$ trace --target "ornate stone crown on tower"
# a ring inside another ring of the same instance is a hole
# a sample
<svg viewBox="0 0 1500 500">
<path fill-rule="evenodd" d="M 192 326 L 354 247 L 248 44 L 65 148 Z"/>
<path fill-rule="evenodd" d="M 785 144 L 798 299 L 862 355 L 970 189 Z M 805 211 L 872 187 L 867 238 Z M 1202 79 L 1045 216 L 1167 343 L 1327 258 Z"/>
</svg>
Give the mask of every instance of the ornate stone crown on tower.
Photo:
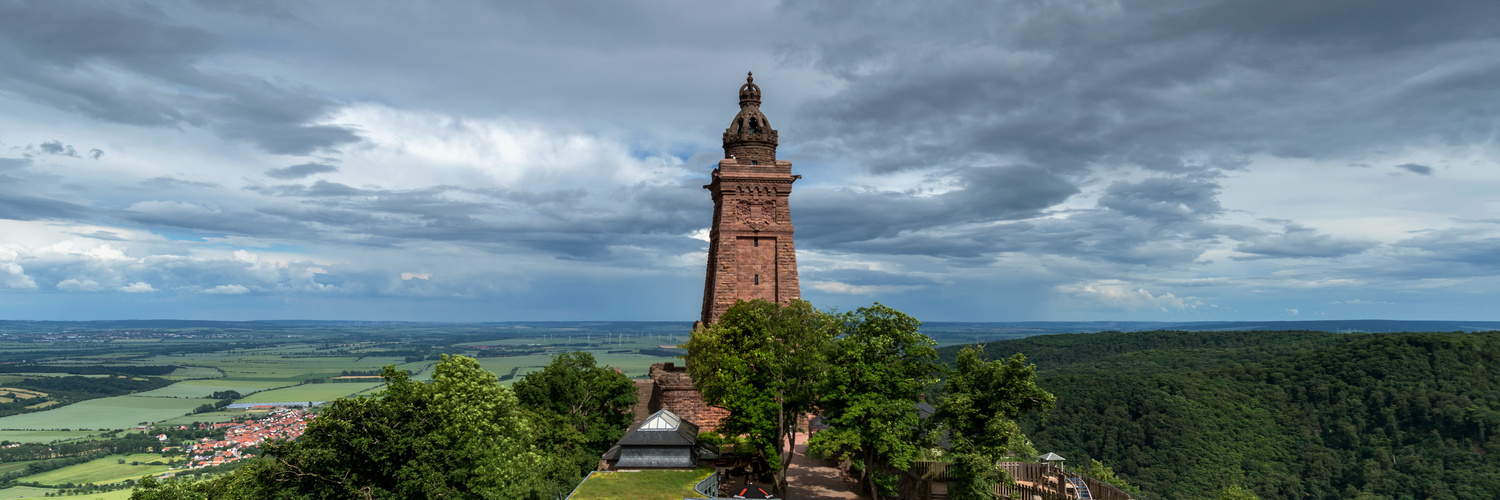
<svg viewBox="0 0 1500 500">
<path fill-rule="evenodd" d="M 712 182 L 704 187 L 710 191 L 715 204 L 710 240 L 704 299 L 701 322 L 706 325 L 714 323 L 735 301 L 761 299 L 784 304 L 801 297 L 788 199 L 793 184 L 800 176 L 791 174 L 791 162 L 776 160 L 778 135 L 760 109 L 762 91 L 754 82 L 752 72 L 739 90 L 739 111 L 723 135 L 724 158 L 712 173 Z"/>
</svg>

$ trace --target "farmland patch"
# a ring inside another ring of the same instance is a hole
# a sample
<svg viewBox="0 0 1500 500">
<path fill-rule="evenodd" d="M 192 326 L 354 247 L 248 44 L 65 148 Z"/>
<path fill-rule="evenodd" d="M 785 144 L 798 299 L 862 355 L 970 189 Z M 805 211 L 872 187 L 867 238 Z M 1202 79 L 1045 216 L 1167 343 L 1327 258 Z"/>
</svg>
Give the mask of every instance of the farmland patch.
<svg viewBox="0 0 1500 500">
<path fill-rule="evenodd" d="M 295 401 L 329 401 L 381 386 L 383 382 L 377 383 L 337 383 L 309 384 L 258 393 L 235 401 L 239 403 L 297 402 Z"/>
<path fill-rule="evenodd" d="M 166 472 L 170 467 L 160 454 L 131 454 L 129 455 L 112 455 L 75 465 L 24 477 L 21 481 L 35 482 L 47 485 L 61 485 L 66 483 L 83 484 L 91 483 L 102 484 L 121 482 L 128 479 L 138 479 L 144 475 Z M 158 462 L 160 465 L 150 465 L 150 462 Z"/>
<path fill-rule="evenodd" d="M 114 429 L 132 428 L 141 422 L 151 422 L 180 416 L 205 403 L 214 403 L 211 399 L 188 398 L 162 398 L 127 396 L 116 396 L 85 401 L 44 411 L 0 418 L 0 429 L 26 429 L 47 430 L 84 428 L 95 429 L 105 428 Z"/>
</svg>

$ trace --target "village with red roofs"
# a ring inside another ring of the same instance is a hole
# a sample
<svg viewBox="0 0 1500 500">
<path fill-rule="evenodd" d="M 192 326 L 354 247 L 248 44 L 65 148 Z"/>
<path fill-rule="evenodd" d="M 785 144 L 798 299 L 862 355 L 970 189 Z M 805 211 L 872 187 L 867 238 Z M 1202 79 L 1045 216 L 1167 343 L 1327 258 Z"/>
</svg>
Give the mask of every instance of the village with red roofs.
<svg viewBox="0 0 1500 500">
<path fill-rule="evenodd" d="M 189 459 L 186 467 L 193 469 L 226 464 L 254 456 L 249 450 L 271 440 L 292 440 L 302 435 L 310 421 L 315 418 L 315 414 L 299 408 L 282 408 L 271 411 L 266 417 L 249 420 L 207 424 L 199 424 L 199 429 L 225 429 L 223 438 L 204 437 L 198 443 L 185 448 Z M 178 428 L 185 431 L 191 427 L 185 425 Z"/>
</svg>

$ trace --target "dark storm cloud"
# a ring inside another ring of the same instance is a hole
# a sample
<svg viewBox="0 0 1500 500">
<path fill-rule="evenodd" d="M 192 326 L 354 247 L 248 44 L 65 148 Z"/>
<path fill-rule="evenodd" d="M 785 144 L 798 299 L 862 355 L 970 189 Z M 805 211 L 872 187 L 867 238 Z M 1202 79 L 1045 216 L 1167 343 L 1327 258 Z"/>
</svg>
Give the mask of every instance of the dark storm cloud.
<svg viewBox="0 0 1500 500">
<path fill-rule="evenodd" d="M 685 235 L 706 224 L 710 205 L 695 181 L 684 184 L 617 187 L 598 194 L 580 190 L 526 191 L 439 186 L 409 190 L 364 189 L 319 179 L 315 183 L 248 187 L 249 191 L 275 197 L 251 210 L 231 211 L 193 204 L 170 202 L 146 202 L 113 215 L 137 224 L 172 227 L 206 233 L 271 238 L 303 239 L 385 247 L 420 241 L 453 242 L 496 251 L 519 247 L 565 258 L 593 258 L 607 255 L 616 244 L 684 250 Z"/>
<path fill-rule="evenodd" d="M 1393 245 L 1399 249 L 1419 252 L 1421 262 L 1434 268 L 1422 270 L 1426 277 L 1446 276 L 1471 277 L 1480 274 L 1488 275 L 1500 270 L 1500 239 L 1489 230 L 1473 227 L 1463 227 L 1428 231 Z M 1414 267 L 1408 264 L 1400 267 L 1407 269 Z"/>
<path fill-rule="evenodd" d="M 70 145 L 66 145 L 56 140 L 52 140 L 40 144 L 37 148 L 42 154 L 57 156 L 76 157 L 80 157 L 74 147 Z M 28 145 L 28 151 L 32 151 Z"/>
<path fill-rule="evenodd" d="M 1284 231 L 1279 234 L 1267 234 L 1251 238 L 1236 246 L 1234 250 L 1254 255 L 1247 257 L 1235 257 L 1236 260 L 1245 260 L 1269 258 L 1333 258 L 1363 252 L 1375 246 L 1374 242 L 1338 238 L 1325 234 L 1319 234 L 1316 230 L 1288 221 L 1278 221 L 1284 225 Z"/>
<path fill-rule="evenodd" d="M 317 163 L 306 163 L 280 168 L 267 169 L 265 173 L 267 176 L 279 179 L 291 180 L 298 179 L 321 173 L 329 173 L 338 171 L 337 166 Z"/>
<path fill-rule="evenodd" d="M 1065 217 L 1038 217 L 1046 207 L 1054 206 L 1077 191 L 1072 185 L 1049 173 L 1026 183 L 1024 175 L 971 184 L 963 190 L 930 197 L 902 194 L 844 191 L 803 193 L 794 207 L 799 223 L 799 241 L 808 241 L 810 246 L 858 253 L 938 256 L 951 258 L 954 265 L 984 265 L 995 255 L 1012 251 L 1132 265 L 1170 266 L 1195 261 L 1212 242 L 1225 235 L 1242 238 L 1261 234 L 1255 229 L 1212 222 L 1223 210 L 1215 198 L 1219 185 L 1207 178 L 1150 178 L 1135 182 L 1117 181 L 1106 188 L 1095 207 L 1067 212 Z M 1038 169 L 1024 168 L 1016 173 L 1038 173 Z"/>
<path fill-rule="evenodd" d="M 1197 221 L 1216 215 L 1223 210 L 1216 198 L 1219 186 L 1213 182 L 1181 178 L 1166 178 L 1158 177 L 1136 182 L 1115 182 L 1108 187 L 1098 203 L 1100 207 L 1110 209 L 1124 215 L 1170 223 Z"/>
<path fill-rule="evenodd" d="M 843 82 L 841 90 L 804 104 L 782 135 L 807 142 L 796 151 L 826 161 L 851 161 L 879 173 L 911 169 L 970 170 L 972 165 L 1004 161 L 1041 167 L 1070 187 L 1125 166 L 1169 174 L 1140 182 L 1116 182 L 1105 188 L 1096 209 L 1016 224 L 990 225 L 997 217 L 974 212 L 948 198 L 842 192 L 803 203 L 803 225 L 814 227 L 813 244 L 867 252 L 973 255 L 1007 251 L 1042 252 L 1148 265 L 1192 262 L 1207 245 L 1223 238 L 1240 241 L 1236 249 L 1258 258 L 1336 257 L 1364 252 L 1374 243 L 1339 239 L 1291 223 L 1279 234 L 1213 221 L 1224 212 L 1213 177 L 1222 171 L 1244 169 L 1250 155 L 1321 159 L 1362 156 L 1401 145 L 1433 141 L 1459 143 L 1491 136 L 1500 110 L 1500 61 L 1491 56 L 1500 44 L 1491 20 L 1500 18 L 1500 3 L 1473 1 L 1438 6 L 1394 1 L 1144 1 L 1044 3 L 953 0 L 932 3 L 856 2 L 783 3 L 779 12 L 789 28 L 780 51 L 790 60 L 808 63 Z M 1033 201 L 1034 214 L 1068 197 L 1006 193 Z M 1429 176 L 1431 167 L 1409 164 L 1397 168 Z"/>
<path fill-rule="evenodd" d="M 1484 83 L 1500 76 L 1500 63 L 1492 58 L 1494 32 L 1488 20 L 1500 14 L 1500 3 L 1460 2 L 1442 8 L 1398 2 L 1269 2 L 1203 1 L 1038 4 L 1026 2 L 950 1 L 931 4 L 837 2 L 785 4 L 782 12 L 802 29 L 783 48 L 790 58 L 804 59 L 845 81 L 847 89 L 806 106 L 798 117 L 817 142 L 812 152 L 857 156 L 874 168 L 888 170 L 950 164 L 979 155 L 1013 155 L 1066 172 L 1101 163 L 1122 163 L 1166 171 L 1235 167 L 1240 156 L 1259 153 L 1296 157 L 1321 157 L 1364 153 L 1370 146 L 1430 139 L 1457 140 L 1488 132 L 1500 107 L 1500 90 Z"/>
<path fill-rule="evenodd" d="M 141 186 L 152 189 L 201 188 L 217 188 L 219 185 L 215 183 L 198 181 L 192 181 L 170 177 L 162 176 L 143 180 L 140 182 Z"/>
<path fill-rule="evenodd" d="M 112 241 L 126 241 L 125 239 L 120 237 L 117 233 L 111 231 L 99 230 L 87 233 L 71 233 L 83 237 L 94 239 Z"/>
<path fill-rule="evenodd" d="M 93 211 L 88 207 L 50 197 L 46 192 L 46 184 L 37 182 L 38 175 L 31 169 L 35 164 L 31 158 L 0 158 L 0 178 L 0 219 L 21 220 L 62 220 L 83 218 L 89 216 Z"/>
<path fill-rule="evenodd" d="M 1434 170 L 1432 167 L 1413 163 L 1408 163 L 1395 166 L 1398 168 L 1413 173 L 1424 176 L 1431 176 Z"/>
<path fill-rule="evenodd" d="M 312 90 L 275 84 L 256 77 L 200 70 L 199 61 L 223 47 L 222 41 L 207 30 L 175 23 L 157 8 L 137 3 L 24 1 L 0 2 L 0 64 L 9 69 L 0 79 L 0 90 L 52 107 L 107 121 L 148 126 L 204 126 L 227 138 L 247 141 L 271 153 L 302 154 L 358 140 L 349 128 L 309 124 L 338 108 L 338 103 L 316 95 Z"/>
<path fill-rule="evenodd" d="M 1061 202 L 1078 191 L 1075 186 L 1051 171 L 1030 166 L 1008 166 L 963 169 L 954 173 L 963 187 L 935 196 L 924 196 L 914 193 L 879 192 L 875 193 L 843 189 L 804 192 L 795 198 L 793 213 L 799 226 L 805 228 L 803 239 L 816 245 L 836 248 L 848 243 L 892 238 L 909 231 L 966 223 L 1025 219 L 1036 216 L 1041 210 Z M 973 254 L 966 250 L 958 250 L 962 254 Z"/>
<path fill-rule="evenodd" d="M 68 202 L 40 197 L 21 195 L 0 190 L 0 219 L 23 220 L 40 220 L 75 219 L 84 217 L 92 211 L 86 207 Z"/>
</svg>

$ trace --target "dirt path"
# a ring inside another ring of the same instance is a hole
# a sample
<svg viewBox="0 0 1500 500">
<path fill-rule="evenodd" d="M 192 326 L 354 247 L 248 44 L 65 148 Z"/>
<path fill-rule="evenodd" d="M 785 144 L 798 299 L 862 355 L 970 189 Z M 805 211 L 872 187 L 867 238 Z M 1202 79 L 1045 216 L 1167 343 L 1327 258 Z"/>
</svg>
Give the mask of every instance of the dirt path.
<svg viewBox="0 0 1500 500">
<path fill-rule="evenodd" d="M 822 466 L 821 462 L 806 457 L 806 447 L 807 435 L 799 433 L 797 437 L 797 444 L 794 449 L 794 454 L 787 471 L 788 489 L 787 500 L 842 499 L 867 499 L 867 496 L 856 494 L 838 468 Z"/>
</svg>

